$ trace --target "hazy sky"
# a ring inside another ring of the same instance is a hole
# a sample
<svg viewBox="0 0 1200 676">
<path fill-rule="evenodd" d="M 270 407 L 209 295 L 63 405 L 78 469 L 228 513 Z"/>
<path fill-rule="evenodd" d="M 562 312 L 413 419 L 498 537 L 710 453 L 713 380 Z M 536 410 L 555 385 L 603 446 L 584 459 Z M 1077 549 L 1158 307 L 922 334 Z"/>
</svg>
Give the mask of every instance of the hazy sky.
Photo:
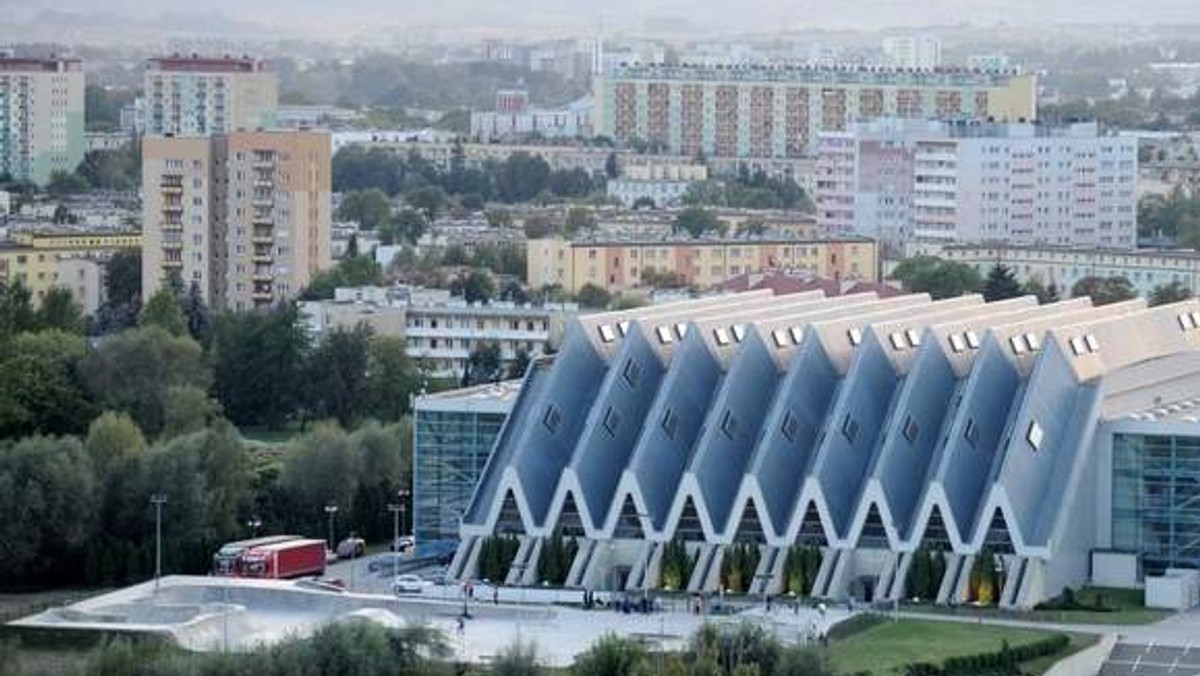
<svg viewBox="0 0 1200 676">
<path fill-rule="evenodd" d="M 298 26 L 334 23 L 344 26 L 431 24 L 470 29 L 522 26 L 591 26 L 603 22 L 614 28 L 638 28 L 646 21 L 685 16 L 696 28 L 776 29 L 805 27 L 858 28 L 969 23 L 979 25 L 1066 22 L 1105 23 L 1200 23 L 1200 0 L 683 0 L 451 0 L 206 0 L 187 4 L 155 0 L 0 0 L 0 5 L 24 14 L 41 9 L 132 12 L 159 11 L 190 12 L 218 11 L 233 18 Z"/>
</svg>

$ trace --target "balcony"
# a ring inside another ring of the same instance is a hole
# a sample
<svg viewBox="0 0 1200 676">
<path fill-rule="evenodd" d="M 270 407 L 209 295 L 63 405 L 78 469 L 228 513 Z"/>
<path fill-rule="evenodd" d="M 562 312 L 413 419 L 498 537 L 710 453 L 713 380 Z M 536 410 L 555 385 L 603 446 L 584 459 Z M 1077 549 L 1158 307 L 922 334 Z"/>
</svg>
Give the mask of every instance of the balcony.
<svg viewBox="0 0 1200 676">
<path fill-rule="evenodd" d="M 268 252 L 255 252 L 251 258 L 252 262 L 257 263 L 272 263 L 274 259 L 272 255 Z"/>
<path fill-rule="evenodd" d="M 256 269 L 252 274 L 252 279 L 256 282 L 263 282 L 270 283 L 274 279 L 272 271 L 268 268 L 264 269 Z"/>
<path fill-rule="evenodd" d="M 166 259 L 162 262 L 162 266 L 164 270 L 177 270 L 182 268 L 183 263 L 181 259 L 179 260 Z"/>
</svg>

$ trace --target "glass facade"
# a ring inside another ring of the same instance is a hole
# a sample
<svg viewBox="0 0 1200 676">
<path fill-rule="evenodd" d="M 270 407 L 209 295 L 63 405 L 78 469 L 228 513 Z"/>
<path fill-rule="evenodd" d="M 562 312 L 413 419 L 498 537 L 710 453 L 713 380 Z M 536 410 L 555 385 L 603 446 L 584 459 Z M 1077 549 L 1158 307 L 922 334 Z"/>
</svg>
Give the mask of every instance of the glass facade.
<svg viewBox="0 0 1200 676">
<path fill-rule="evenodd" d="M 1168 567 L 1200 567 L 1200 437 L 1116 434 L 1113 443 L 1113 546 L 1118 549 L 1142 553 L 1145 572 L 1155 574 Z"/>
<path fill-rule="evenodd" d="M 415 414 L 414 429 L 414 535 L 421 542 L 442 539 L 457 539 L 460 519 L 468 506 L 474 490 L 487 462 L 496 438 L 506 417 L 504 413 L 466 411 L 431 411 L 418 408 Z"/>
</svg>

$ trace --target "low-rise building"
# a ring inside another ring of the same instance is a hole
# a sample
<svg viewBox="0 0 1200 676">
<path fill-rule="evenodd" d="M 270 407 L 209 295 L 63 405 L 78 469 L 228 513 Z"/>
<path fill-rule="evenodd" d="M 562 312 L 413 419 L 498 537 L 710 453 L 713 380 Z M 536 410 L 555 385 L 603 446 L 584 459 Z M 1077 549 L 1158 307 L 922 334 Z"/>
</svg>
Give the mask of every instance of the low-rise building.
<svg viewBox="0 0 1200 676">
<path fill-rule="evenodd" d="M 30 290 L 34 303 L 38 303 L 52 287 L 60 285 L 72 290 L 85 312 L 94 312 L 101 302 L 102 271 L 90 269 L 82 260 L 107 261 L 116 251 L 141 248 L 141 235 L 136 232 L 103 232 L 89 233 L 59 232 L 22 232 L 13 234 L 8 242 L 0 242 L 0 258 L 4 263 L 0 284 L 19 282 Z M 85 277 L 79 277 L 81 268 Z"/>
<path fill-rule="evenodd" d="M 527 94 L 502 89 L 497 96 L 496 109 L 491 111 L 474 111 L 471 115 L 471 138 L 482 142 L 531 138 L 586 138 L 592 136 L 593 100 L 589 95 L 558 108 L 537 108 L 529 104 Z"/>
<path fill-rule="evenodd" d="M 808 239 L 777 237 L 706 239 L 669 238 L 653 240 L 616 239 L 571 241 L 558 238 L 535 239 L 527 241 L 527 280 L 533 288 L 556 285 L 573 293 L 589 283 L 615 293 L 653 285 L 664 277 L 672 277 L 677 284 L 707 289 L 738 275 L 773 269 L 804 270 L 822 277 L 876 281 L 878 263 L 876 241 L 865 238 Z"/>
<path fill-rule="evenodd" d="M 520 391 L 521 381 L 517 380 L 419 396 L 413 405 L 413 533 L 418 542 L 457 538 L 460 523 L 490 456 L 496 439 Z"/>
<path fill-rule="evenodd" d="M 1071 287 L 1084 277 L 1125 277 L 1140 295 L 1149 295 L 1156 287 L 1177 282 L 1194 292 L 1200 292 L 1200 252 L 1189 250 L 1130 250 L 1071 247 L 982 244 L 976 245 L 958 244 L 927 251 L 946 259 L 971 265 L 984 276 L 998 263 L 1011 268 L 1020 282 L 1036 280 L 1045 285 L 1054 284 L 1062 296 L 1069 296 Z"/>
<path fill-rule="evenodd" d="M 708 169 L 706 165 L 698 163 L 686 164 L 635 164 L 627 167 L 619 177 L 610 179 L 607 183 L 607 195 L 627 208 L 649 201 L 651 208 L 678 206 L 691 185 L 708 179 Z"/>
<path fill-rule="evenodd" d="M 326 333 L 337 328 L 349 329 L 361 324 L 370 328 L 373 334 L 402 337 L 406 342 L 408 355 L 421 363 L 430 374 L 439 377 L 461 377 L 465 371 L 471 352 L 482 345 L 493 344 L 499 348 L 502 367 L 506 367 L 522 354 L 531 357 L 547 352 L 560 341 L 564 322 L 578 312 L 575 304 L 522 305 L 499 301 L 488 304 L 472 304 L 451 296 L 448 291 L 398 286 L 394 287 L 366 287 L 337 289 L 333 300 L 300 302 L 300 308 L 308 335 L 317 341 Z"/>
</svg>

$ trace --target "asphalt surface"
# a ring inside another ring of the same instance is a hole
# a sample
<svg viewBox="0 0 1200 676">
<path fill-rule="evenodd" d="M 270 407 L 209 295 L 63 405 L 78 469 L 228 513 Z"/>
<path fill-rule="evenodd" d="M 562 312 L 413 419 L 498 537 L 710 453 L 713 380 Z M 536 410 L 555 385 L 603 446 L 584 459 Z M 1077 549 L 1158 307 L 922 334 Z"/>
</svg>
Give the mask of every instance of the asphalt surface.
<svg viewBox="0 0 1200 676">
<path fill-rule="evenodd" d="M 1200 676 L 1200 635 L 1195 644 L 1182 647 L 1147 644 L 1118 643 L 1102 666 L 1097 676 Z"/>
</svg>

